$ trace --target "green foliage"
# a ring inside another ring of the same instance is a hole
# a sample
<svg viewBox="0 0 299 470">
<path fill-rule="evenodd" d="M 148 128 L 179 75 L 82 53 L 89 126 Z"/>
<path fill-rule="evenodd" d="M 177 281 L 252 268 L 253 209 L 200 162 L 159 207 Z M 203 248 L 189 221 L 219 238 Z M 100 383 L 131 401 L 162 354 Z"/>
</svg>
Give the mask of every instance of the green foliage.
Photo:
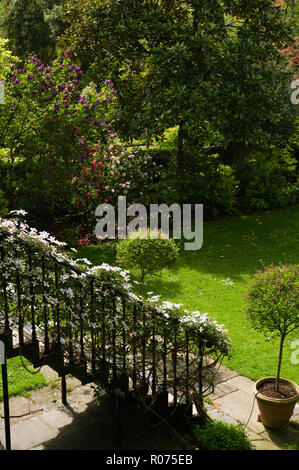
<svg viewBox="0 0 299 470">
<path fill-rule="evenodd" d="M 190 169 L 176 177 L 174 184 L 178 185 L 181 191 L 181 203 L 187 203 L 198 204 L 199 200 L 204 206 L 207 216 L 214 217 L 225 213 L 232 215 L 236 210 L 236 198 L 238 186 L 238 181 L 236 178 L 234 170 L 231 166 L 223 164 L 218 154 L 210 154 L 200 151 L 194 152 L 192 170 Z"/>
<path fill-rule="evenodd" d="M 81 166 L 89 157 L 90 148 L 100 137 L 103 142 L 111 131 L 115 109 L 115 91 L 110 83 L 102 83 L 97 92 L 91 92 L 86 96 L 81 96 L 79 83 L 82 75 L 81 69 L 72 62 L 70 50 L 55 60 L 47 67 L 36 57 L 31 59 L 20 69 L 13 65 L 6 75 L 6 104 L 0 107 L 0 143 L 4 162 L 6 178 L 1 180 L 2 189 L 6 189 L 6 194 L 12 210 L 21 207 L 30 214 L 31 221 L 36 226 L 48 228 L 50 218 L 52 224 L 64 217 L 64 224 L 71 213 L 71 205 L 73 194 L 73 179 Z"/>
<path fill-rule="evenodd" d="M 0 80 L 4 81 L 5 77 L 5 73 L 9 70 L 10 63 L 16 63 L 18 60 L 18 58 L 12 55 L 11 51 L 7 48 L 8 46 L 8 42 L 10 42 L 6 39 L 1 39 L 0 37 Z"/>
<path fill-rule="evenodd" d="M 8 390 L 9 396 L 21 395 L 24 396 L 28 395 L 28 391 L 43 388 L 47 383 L 45 377 L 40 373 L 36 373 L 36 370 L 32 369 L 33 374 L 24 368 L 23 363 L 25 364 L 26 368 L 30 370 L 32 366 L 26 358 L 22 358 L 23 364 L 21 361 L 20 357 L 15 357 L 11 359 L 8 359 L 7 363 L 8 379 Z M 3 399 L 3 395 L 2 386 L 0 388 L 0 401 L 4 400 Z M 2 384 L 2 379 L 1 368 L 0 371 L 0 383 Z"/>
<path fill-rule="evenodd" d="M 280 372 L 283 354 L 283 347 L 286 336 L 291 333 L 299 327 L 299 265 L 285 265 L 275 267 L 272 265 L 266 268 L 262 271 L 258 271 L 247 285 L 245 298 L 246 302 L 246 310 L 248 317 L 254 328 L 266 334 L 271 334 L 280 338 L 280 345 L 275 386 L 275 390 L 278 391 L 279 387 Z"/>
<path fill-rule="evenodd" d="M 268 152 L 253 152 L 243 161 L 236 165 L 235 171 L 239 182 L 238 200 L 242 208 L 248 208 L 254 210 L 261 210 L 271 208 L 279 208 L 294 204 L 299 201 L 299 189 L 297 185 L 297 175 L 298 177 L 297 163 L 292 149 L 289 145 L 283 149 L 275 148 Z"/>
<path fill-rule="evenodd" d="M 198 251 L 181 250 L 178 260 L 174 268 L 164 269 L 159 277 L 149 276 L 143 292 L 151 291 L 160 296 L 162 300 L 168 300 L 192 311 L 209 312 L 220 324 L 224 324 L 228 330 L 231 338 L 234 352 L 229 360 L 225 359 L 226 366 L 255 381 L 263 377 L 269 376 L 269 371 L 276 371 L 279 338 L 265 338 L 263 334 L 252 328 L 244 313 L 244 286 L 252 277 L 257 269 L 272 262 L 277 265 L 281 262 L 293 264 L 298 262 L 299 205 L 281 209 L 204 222 L 204 246 Z M 111 241 L 96 246 L 92 245 L 79 248 L 77 257 L 87 257 L 93 264 L 97 265 L 103 262 L 115 265 L 114 249 L 110 249 Z M 290 334 L 285 343 L 282 375 L 298 383 L 298 367 L 291 362 L 290 358 L 293 351 L 291 347 L 292 341 L 298 340 L 298 330 Z M 135 293 L 138 293 L 138 286 L 133 283 Z"/>
<path fill-rule="evenodd" d="M 8 202 L 5 198 L 1 189 L 0 191 L 0 216 L 2 216 L 6 214 L 8 209 Z"/>
<path fill-rule="evenodd" d="M 60 12 L 60 0 L 53 0 L 49 1 L 41 0 L 32 0 L 29 2 L 26 0 L 15 0 L 11 2 L 7 2 L 4 18 L 2 25 L 5 35 L 9 40 L 14 53 L 24 61 L 33 54 L 37 55 L 42 61 L 47 62 L 54 58 L 56 53 L 55 47 L 57 35 L 63 30 L 63 23 Z"/>
<path fill-rule="evenodd" d="M 140 284 L 140 293 L 142 293 L 143 284 L 146 277 L 151 274 L 156 274 L 164 268 L 172 265 L 176 260 L 179 253 L 179 249 L 175 243 L 174 240 L 166 238 L 160 233 L 155 233 L 148 230 L 147 232 L 140 231 L 133 233 L 127 239 L 119 241 L 117 248 L 117 260 L 119 263 L 127 268 L 138 268 L 140 276 L 139 278 Z"/>
<path fill-rule="evenodd" d="M 200 450 L 251 450 L 250 442 L 242 425 L 236 426 L 223 422 L 214 420 L 210 423 L 208 423 L 201 427 L 197 426 L 194 427 L 193 432 L 198 446 Z"/>
<path fill-rule="evenodd" d="M 299 443 L 294 442 L 289 444 L 288 445 L 285 450 L 297 450 L 298 452 L 299 448 Z"/>
<path fill-rule="evenodd" d="M 255 328 L 266 334 L 272 333 L 279 336 L 288 334 L 295 329 L 299 327 L 299 265 L 282 265 L 274 267 L 273 265 L 265 268 L 263 271 L 258 271 L 247 285 L 245 298 L 246 302 L 246 311 L 249 318 Z"/>
<path fill-rule="evenodd" d="M 194 144 L 203 139 L 210 145 L 224 146 L 242 144 L 266 146 L 281 134 L 280 123 L 293 121 L 293 111 L 289 97 L 292 72 L 287 60 L 279 51 L 294 40 L 291 24 L 284 17 L 284 9 L 279 7 L 271 0 L 246 2 L 238 0 L 222 1 L 201 0 L 164 2 L 157 0 L 143 0 L 135 3 L 130 0 L 110 1 L 89 0 L 83 4 L 77 0 L 67 0 L 63 6 L 63 14 L 68 26 L 63 38 L 63 45 L 72 48 L 82 65 L 94 80 L 99 74 L 111 77 L 119 95 L 122 112 L 118 127 L 125 137 L 160 136 L 169 128 L 179 126 L 178 141 L 178 166 L 182 170 L 191 157 Z M 272 92 L 279 89 L 280 93 Z"/>
<path fill-rule="evenodd" d="M 81 213 L 85 224 L 90 232 L 93 227 L 95 222 L 94 213 L 96 208 L 99 204 L 104 202 L 115 206 L 118 202 L 118 196 L 126 196 L 128 204 L 141 202 L 145 205 L 154 203 L 156 197 L 159 198 L 161 188 L 166 185 L 166 173 L 161 162 L 155 155 L 145 150 L 141 151 L 130 148 L 125 149 L 121 144 L 116 141 L 116 137 L 114 134 L 104 141 L 100 141 L 92 148 L 87 161 L 83 164 L 73 180 L 75 189 L 72 208 L 73 213 Z"/>
</svg>

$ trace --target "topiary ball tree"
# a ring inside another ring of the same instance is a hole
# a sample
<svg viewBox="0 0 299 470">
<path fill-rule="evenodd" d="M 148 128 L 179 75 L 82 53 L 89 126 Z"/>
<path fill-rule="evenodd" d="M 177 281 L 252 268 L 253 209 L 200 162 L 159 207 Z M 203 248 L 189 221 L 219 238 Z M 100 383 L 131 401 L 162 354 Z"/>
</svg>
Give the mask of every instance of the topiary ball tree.
<svg viewBox="0 0 299 470">
<path fill-rule="evenodd" d="M 247 285 L 245 297 L 246 305 L 246 313 L 254 328 L 264 333 L 265 335 L 270 333 L 279 338 L 280 342 L 275 386 L 275 390 L 279 392 L 279 382 L 285 337 L 299 327 L 299 298 L 298 294 L 299 288 L 299 265 L 285 265 L 275 266 L 271 265 L 262 271 L 258 271 Z"/>
<path fill-rule="evenodd" d="M 144 231 L 138 231 L 130 234 L 130 236 L 126 239 L 118 242 L 117 251 L 117 260 L 119 263 L 127 268 L 137 268 L 139 271 L 139 292 L 142 296 L 143 287 L 146 276 L 151 274 L 154 275 L 161 271 L 163 268 L 173 265 L 179 255 L 179 249 L 174 240 L 164 237 L 160 232 Z"/>
</svg>

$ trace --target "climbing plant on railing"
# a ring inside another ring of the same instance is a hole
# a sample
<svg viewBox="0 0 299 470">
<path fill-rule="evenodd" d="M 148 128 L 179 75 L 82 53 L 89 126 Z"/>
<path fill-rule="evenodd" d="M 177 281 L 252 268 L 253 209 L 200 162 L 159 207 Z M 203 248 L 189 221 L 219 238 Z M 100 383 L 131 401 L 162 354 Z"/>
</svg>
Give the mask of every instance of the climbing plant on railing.
<svg viewBox="0 0 299 470">
<path fill-rule="evenodd" d="M 11 219 L 0 219 L 0 323 L 8 338 L 12 329 L 18 330 L 20 350 L 24 347 L 24 330 L 30 335 L 31 342 L 35 347 L 35 363 L 54 363 L 61 374 L 80 371 L 82 381 L 87 382 L 96 378 L 101 379 L 101 384 L 111 389 L 120 388 L 125 396 L 129 393 L 145 403 L 147 407 L 166 416 L 174 412 L 183 402 L 187 410 L 194 403 L 199 413 L 204 413 L 203 397 L 213 389 L 215 366 L 225 356 L 230 354 L 231 346 L 227 331 L 215 321 L 209 319 L 208 314 L 183 310 L 181 305 L 161 301 L 156 295 L 145 300 L 134 294 L 128 272 L 118 267 L 105 264 L 94 266 L 86 259 L 74 260 L 63 251 L 64 244 L 45 232 L 38 232 L 18 218 L 23 211 L 17 211 L 11 214 Z M 173 395 L 171 412 L 165 405 L 163 412 L 160 403 L 168 404 L 169 395 Z"/>
</svg>

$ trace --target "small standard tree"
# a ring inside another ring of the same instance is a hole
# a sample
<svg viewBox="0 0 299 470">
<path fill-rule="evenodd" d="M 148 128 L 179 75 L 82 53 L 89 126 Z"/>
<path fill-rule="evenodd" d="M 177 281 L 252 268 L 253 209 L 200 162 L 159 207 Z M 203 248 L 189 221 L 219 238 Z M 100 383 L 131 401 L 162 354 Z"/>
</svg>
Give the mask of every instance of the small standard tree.
<svg viewBox="0 0 299 470">
<path fill-rule="evenodd" d="M 162 269 L 171 265 L 176 261 L 179 252 L 179 248 L 172 239 L 165 238 L 159 233 L 155 235 L 154 233 L 148 230 L 147 232 L 138 231 L 125 240 L 121 240 L 118 244 L 117 251 L 117 260 L 119 263 L 127 268 L 137 268 L 139 272 L 139 292 L 142 296 L 144 282 L 146 277 L 151 274 L 154 275 L 161 271 Z"/>
<path fill-rule="evenodd" d="M 287 335 L 299 327 L 299 265 L 285 265 L 276 267 L 272 266 L 267 267 L 262 271 L 257 272 L 247 286 L 245 298 L 246 302 L 246 310 L 248 317 L 254 328 L 268 335 L 269 333 L 280 338 L 280 343 L 278 361 L 275 385 L 275 391 L 279 391 L 279 384 L 284 342 Z"/>
</svg>

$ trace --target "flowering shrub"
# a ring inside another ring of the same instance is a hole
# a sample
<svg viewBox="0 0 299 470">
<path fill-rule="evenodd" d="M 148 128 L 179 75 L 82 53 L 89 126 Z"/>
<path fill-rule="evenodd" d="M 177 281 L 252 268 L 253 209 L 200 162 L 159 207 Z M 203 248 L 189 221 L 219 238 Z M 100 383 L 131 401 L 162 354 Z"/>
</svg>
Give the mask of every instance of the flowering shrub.
<svg viewBox="0 0 299 470">
<path fill-rule="evenodd" d="M 207 313 L 191 312 L 181 309 L 182 305 L 172 303 L 167 301 L 161 302 L 159 296 L 149 296 L 146 301 L 133 293 L 130 278 L 129 272 L 116 266 L 111 266 L 105 263 L 99 266 L 92 266 L 88 259 L 74 259 L 66 254 L 63 250 L 66 244 L 58 240 L 47 232 L 38 230 L 27 225 L 25 221 L 20 221 L 19 217 L 26 217 L 26 212 L 22 210 L 16 210 L 9 213 L 10 219 L 0 218 L 0 226 L 1 246 L 6 247 L 6 258 L 0 262 L 2 276 L 13 281 L 18 267 L 24 275 L 25 284 L 32 273 L 26 272 L 26 249 L 31 248 L 37 257 L 36 264 L 43 257 L 74 269 L 74 272 L 69 272 L 68 276 L 63 275 L 59 280 L 63 292 L 72 279 L 80 279 L 83 283 L 88 281 L 89 276 L 104 282 L 109 281 L 110 285 L 116 292 L 128 295 L 128 300 L 148 306 L 149 310 L 154 310 L 166 320 L 176 318 L 184 329 L 196 328 L 208 342 L 214 342 L 222 353 L 228 354 L 231 347 L 227 331 L 214 320 L 210 320 Z M 152 242 L 157 241 L 169 247 L 174 258 L 178 252 L 173 240 L 166 240 L 161 237 L 157 240 L 148 240 Z M 41 283 L 40 270 L 37 269 L 36 285 Z M 51 275 L 46 281 L 51 281 Z M 59 294 L 59 288 L 55 293 Z M 17 300 L 12 296 L 13 301 Z"/>
<path fill-rule="evenodd" d="M 71 52 L 69 50 L 47 67 L 36 56 L 29 60 L 22 69 L 13 64 L 6 78 L 6 107 L 1 109 L 0 135 L 3 131 L 3 146 L 8 149 L 10 168 L 7 175 L 8 181 L 14 180 L 13 184 L 6 184 L 10 192 L 8 199 L 14 201 L 14 205 L 21 204 L 30 214 L 31 219 L 36 224 L 58 232 L 57 226 L 81 226 L 81 234 L 76 236 L 81 240 L 91 237 L 95 223 L 94 213 L 98 203 L 109 202 L 115 204 L 119 195 L 127 195 L 128 203 L 137 202 L 140 198 L 144 204 L 152 202 L 150 198 L 162 176 L 162 166 L 157 164 L 151 157 L 144 153 L 140 155 L 133 149 L 125 151 L 117 141 L 113 125 L 118 118 L 116 111 L 117 96 L 111 81 L 107 79 L 97 91 L 93 85 L 80 90 L 82 71 L 71 59 Z"/>
<path fill-rule="evenodd" d="M 24 208 L 34 214 L 35 223 L 47 227 L 49 218 L 55 219 L 67 215 L 71 205 L 73 186 L 72 180 L 79 171 L 83 162 L 88 161 L 91 148 L 100 138 L 103 142 L 112 130 L 115 117 L 116 93 L 110 80 L 104 82 L 98 91 L 90 91 L 84 96 L 80 91 L 81 69 L 71 61 L 71 53 L 69 50 L 47 67 L 36 56 L 29 60 L 22 68 L 12 65 L 5 78 L 6 86 L 6 105 L 0 108 L 0 135 L 2 135 L 2 147 L 7 148 L 10 165 L 9 179 L 15 180 L 12 186 L 12 193 L 10 198 L 16 206 L 21 200 Z M 14 167 L 21 162 L 21 171 L 17 174 Z"/>
<path fill-rule="evenodd" d="M 257 272 L 247 286 L 245 298 L 246 302 L 246 310 L 248 317 L 255 328 L 265 334 L 272 334 L 280 338 L 280 347 L 276 379 L 276 391 L 279 387 L 279 381 L 284 341 L 287 335 L 299 327 L 299 265 L 286 265 L 266 267 L 263 271 Z"/>
<path fill-rule="evenodd" d="M 225 356 L 230 356 L 232 347 L 228 333 L 223 325 L 219 325 L 217 321 L 210 319 L 208 313 L 201 313 L 198 311 L 190 311 L 186 309 L 182 309 L 182 304 L 178 304 L 167 301 L 161 301 L 159 296 L 149 295 L 153 294 L 148 292 L 149 296 L 146 301 L 154 306 L 157 310 L 166 320 L 177 319 L 184 331 L 195 331 L 200 334 L 200 338 L 206 345 L 207 349 L 213 349 L 217 354 L 221 353 Z"/>
<path fill-rule="evenodd" d="M 102 203 L 108 203 L 116 207 L 118 196 L 126 196 L 128 205 L 141 201 L 144 205 L 152 203 L 152 193 L 157 192 L 157 188 L 165 177 L 165 173 L 162 165 L 157 164 L 151 156 L 146 153 L 139 154 L 137 150 L 132 149 L 126 150 L 116 139 L 116 134 L 111 133 L 105 141 L 99 140 L 90 150 L 87 160 L 83 163 L 79 172 L 72 180 L 76 189 L 72 204 L 72 212 L 77 213 L 84 214 L 83 222 L 85 222 L 87 232 L 92 233 L 95 224 L 95 220 L 94 216 L 96 207 Z"/>
<path fill-rule="evenodd" d="M 9 70 L 9 67 L 12 62 L 17 62 L 18 58 L 12 55 L 10 51 L 6 48 L 9 42 L 7 39 L 0 39 L 0 80 L 4 80 L 6 71 Z"/>
<path fill-rule="evenodd" d="M 230 354 L 231 345 L 226 330 L 216 322 L 209 319 L 207 314 L 202 315 L 198 312 L 182 312 L 179 305 L 167 302 L 161 303 L 158 298 L 152 297 L 145 301 L 133 293 L 128 273 L 120 268 L 107 265 L 93 266 L 85 259 L 72 260 L 62 250 L 64 245 L 46 232 L 41 232 L 16 219 L 0 219 L 0 317 L 6 328 L 14 326 L 20 331 L 25 324 L 30 331 L 33 339 L 38 338 L 46 354 L 59 350 L 63 355 L 65 365 L 85 367 L 88 372 L 95 372 L 98 364 L 103 371 L 103 363 L 112 369 L 113 381 L 120 370 L 131 377 L 134 385 L 147 383 L 154 393 L 166 387 L 166 378 L 159 370 L 160 365 L 164 364 L 168 387 L 196 402 L 198 395 L 202 401 L 198 406 L 202 412 L 203 380 L 212 388 L 211 367 L 222 357 Z M 175 372 L 169 367 L 168 356 L 175 359 Z M 10 216 L 15 217 L 23 215 L 22 211 L 16 211 Z M 204 364 L 205 354 L 209 356 Z"/>
</svg>

